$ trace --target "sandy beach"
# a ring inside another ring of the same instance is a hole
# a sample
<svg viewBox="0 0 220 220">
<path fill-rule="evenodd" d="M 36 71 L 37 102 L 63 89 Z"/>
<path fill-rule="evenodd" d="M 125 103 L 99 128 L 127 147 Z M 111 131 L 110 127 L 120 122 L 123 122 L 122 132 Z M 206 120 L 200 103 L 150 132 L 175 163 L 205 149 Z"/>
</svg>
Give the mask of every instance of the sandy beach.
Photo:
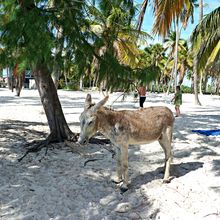
<svg viewBox="0 0 220 220">
<path fill-rule="evenodd" d="M 92 144 L 79 148 L 75 146 L 70 147 L 62 143 L 51 146 L 45 157 L 45 148 L 36 153 L 29 153 L 21 162 L 17 161 L 26 151 L 24 145 L 34 140 L 42 140 L 47 137 L 49 130 L 46 119 L 37 90 L 22 90 L 21 97 L 16 97 L 14 93 L 4 88 L 0 88 L 0 220 L 123 220 L 137 219 L 144 220 L 152 219 L 169 220 L 181 220 L 220 219 L 220 136 L 206 136 L 192 132 L 193 129 L 220 129 L 220 97 L 213 95 L 200 95 L 201 106 L 194 106 L 194 96 L 190 94 L 183 94 L 183 104 L 181 108 L 182 115 L 175 120 L 173 144 L 173 160 L 171 174 L 175 178 L 168 184 L 162 184 L 163 173 L 164 153 L 158 142 L 137 146 L 129 146 L 129 190 L 121 195 L 119 187 L 110 181 L 116 172 L 116 161 L 113 155 L 113 145 L 104 145 Z M 73 132 L 79 132 L 79 115 L 83 110 L 84 102 L 87 92 L 77 91 L 67 91 L 59 90 L 58 92 L 66 120 Z M 120 97 L 115 103 L 114 100 L 122 93 L 112 93 L 107 105 L 113 104 L 113 109 L 138 109 L 138 103 L 130 93 L 123 102 Z M 172 95 L 148 93 L 144 106 L 162 105 L 169 107 L 174 113 L 174 107 L 170 102 Z M 96 102 L 103 98 L 102 94 L 96 91 L 89 91 Z"/>
</svg>

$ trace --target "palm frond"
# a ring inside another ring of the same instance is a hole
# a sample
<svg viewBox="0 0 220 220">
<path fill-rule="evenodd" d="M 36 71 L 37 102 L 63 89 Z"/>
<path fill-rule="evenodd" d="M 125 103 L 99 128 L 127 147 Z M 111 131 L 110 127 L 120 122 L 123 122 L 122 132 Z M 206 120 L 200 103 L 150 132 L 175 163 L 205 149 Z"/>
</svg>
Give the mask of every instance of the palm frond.
<svg viewBox="0 0 220 220">
<path fill-rule="evenodd" d="M 146 10 L 146 9 L 148 5 L 148 0 L 144 0 L 142 4 L 140 13 L 138 19 L 137 26 L 137 30 L 140 31 L 141 29 L 144 18 L 144 17 Z"/>
<path fill-rule="evenodd" d="M 219 53 L 220 47 L 219 49 L 220 33 L 220 25 L 219 27 L 220 19 L 220 7 L 219 7 L 209 14 L 197 25 L 192 34 L 190 39 L 192 43 L 192 48 L 199 61 L 198 69 L 204 69 L 209 59 L 214 60 L 218 53 Z"/>
<path fill-rule="evenodd" d="M 105 23 L 105 21 L 106 17 L 100 12 L 98 8 L 92 5 L 88 5 L 87 8 L 90 15 L 94 17 L 95 20 L 100 22 Z"/>
<path fill-rule="evenodd" d="M 193 44 L 198 39 L 199 35 L 202 35 L 209 32 L 210 33 L 214 33 L 218 28 L 219 30 L 220 18 L 220 6 L 213 11 L 207 15 L 205 17 L 196 27 L 193 31 L 191 36 L 190 39 Z"/>
<path fill-rule="evenodd" d="M 219 53 L 220 51 L 220 39 L 219 41 L 215 47 L 212 51 L 212 53 L 211 53 L 207 62 L 207 64 L 214 62 L 214 61 Z"/>
<path fill-rule="evenodd" d="M 158 0 L 157 6 L 155 8 L 155 17 L 156 15 L 155 21 L 153 27 L 153 33 L 156 34 L 161 35 L 159 36 L 165 37 L 169 32 L 172 22 L 173 21 L 177 20 L 181 15 L 182 12 L 186 5 L 187 3 L 188 5 L 189 0 Z"/>
</svg>

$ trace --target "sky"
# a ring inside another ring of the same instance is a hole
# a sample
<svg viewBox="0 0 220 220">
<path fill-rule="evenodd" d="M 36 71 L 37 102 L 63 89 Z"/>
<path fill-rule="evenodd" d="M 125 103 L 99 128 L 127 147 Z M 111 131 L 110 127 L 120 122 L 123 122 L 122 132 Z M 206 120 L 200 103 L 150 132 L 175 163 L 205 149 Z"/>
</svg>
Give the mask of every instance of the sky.
<svg viewBox="0 0 220 220">
<path fill-rule="evenodd" d="M 199 17 L 199 8 L 195 8 L 194 15 L 194 22 L 192 25 L 190 20 L 186 29 L 187 30 L 182 30 L 181 37 L 182 38 L 188 40 L 192 31 L 198 23 Z M 150 34 L 151 34 L 152 27 L 153 23 L 153 17 L 152 8 L 148 7 L 145 14 L 143 25 L 142 29 Z M 220 6 L 220 0 L 203 0 L 203 4 L 205 5 L 203 14 L 205 15 L 209 13 L 215 9 Z M 151 43 L 155 42 L 162 41 L 156 36 L 153 42 Z M 141 0 L 137 0 L 136 3 L 140 3 L 141 5 L 142 1 Z"/>
</svg>

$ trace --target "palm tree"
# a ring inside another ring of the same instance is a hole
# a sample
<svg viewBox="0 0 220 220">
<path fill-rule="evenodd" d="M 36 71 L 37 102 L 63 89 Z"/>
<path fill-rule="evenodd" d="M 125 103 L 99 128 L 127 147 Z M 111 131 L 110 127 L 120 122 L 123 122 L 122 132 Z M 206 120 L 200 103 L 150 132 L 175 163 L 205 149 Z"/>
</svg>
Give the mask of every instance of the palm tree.
<svg viewBox="0 0 220 220">
<path fill-rule="evenodd" d="M 198 68 L 199 70 L 204 69 L 207 64 L 214 61 L 218 55 L 220 50 L 220 38 L 219 34 L 220 28 L 218 24 L 219 24 L 220 20 L 220 6 L 206 16 L 196 27 L 193 32 L 191 36 L 191 41 L 193 45 L 193 49 L 197 50 L 197 54 L 199 62 Z"/>
<path fill-rule="evenodd" d="M 195 104 L 197 105 L 201 105 L 200 100 L 199 102 L 198 91 L 198 56 L 197 58 L 196 54 L 194 54 L 193 69 L 194 86 Z M 199 2 L 200 13 L 199 16 L 199 21 L 200 23 L 203 17 L 203 1 L 201 0 Z M 202 80 L 202 75 L 201 78 Z"/>
<path fill-rule="evenodd" d="M 169 32 L 171 28 L 172 22 L 174 22 L 175 26 L 176 38 L 175 43 L 176 41 L 175 48 L 174 65 L 172 71 L 172 77 L 174 77 L 174 83 L 176 88 L 177 82 L 177 74 L 178 52 L 178 43 L 181 33 L 181 29 L 185 27 L 186 27 L 187 24 L 190 17 L 194 18 L 193 17 L 194 0 L 183 0 L 179 1 L 173 0 L 165 1 L 167 0 L 156 0 L 154 1 L 150 1 L 153 3 L 153 7 L 155 15 L 155 19 L 153 27 L 153 33 L 157 34 L 165 38 Z M 143 20 L 145 11 L 149 1 L 148 0 L 144 0 L 142 6 L 137 25 L 138 31 L 139 29 L 140 31 Z M 182 25 L 180 27 L 180 23 L 181 21 Z"/>
<path fill-rule="evenodd" d="M 188 71 L 190 70 L 191 72 L 193 65 L 193 60 L 191 51 L 188 48 L 187 42 L 186 40 L 183 46 L 179 52 L 179 57 L 178 64 L 179 62 L 178 66 L 179 65 L 178 69 L 179 75 L 179 80 L 178 85 L 181 85 L 183 82 L 183 80 L 185 76 L 187 69 Z"/>
<path fill-rule="evenodd" d="M 178 63 L 178 59 L 177 52 L 185 50 L 186 41 L 178 37 L 176 37 L 177 33 L 178 35 L 180 34 L 175 31 L 171 32 L 170 33 L 167 38 L 164 39 L 165 46 L 165 50 L 169 52 L 168 55 L 168 59 L 164 69 L 164 71 L 167 71 L 168 64 L 170 63 L 174 64 L 172 66 L 170 77 L 170 81 L 168 87 L 167 93 L 169 93 L 170 85 L 171 87 L 172 80 L 174 77 L 174 88 L 176 87 L 177 83 L 177 77 Z"/>
<path fill-rule="evenodd" d="M 216 61 L 220 51 L 220 38 L 219 34 L 220 30 L 219 24 L 220 20 L 220 7 L 218 7 L 204 18 L 201 21 L 196 27 L 193 32 L 191 37 L 191 41 L 193 46 L 193 50 L 195 51 L 195 55 L 197 62 L 197 69 L 202 72 L 205 68 L 205 67 L 212 63 Z"/>
<path fill-rule="evenodd" d="M 157 43 L 153 45 L 151 45 L 149 46 L 144 49 L 144 53 L 142 56 L 142 60 L 140 64 L 142 63 L 143 67 L 151 66 L 151 68 L 154 68 L 155 76 L 154 85 L 155 83 L 158 88 L 156 89 L 159 91 L 160 82 L 161 84 L 165 79 L 164 75 L 162 73 L 164 68 L 166 57 L 163 46 L 161 44 Z"/>
<path fill-rule="evenodd" d="M 214 89 L 212 89 L 215 93 L 219 95 L 220 93 L 220 56 L 218 56 L 217 60 L 214 62 L 210 63 L 206 66 L 205 70 L 207 73 L 206 77 L 209 76 L 211 77 L 213 82 L 215 82 L 214 85 Z M 204 84 L 204 88 L 206 88 L 206 84 Z M 207 83 L 207 80 L 204 81 Z"/>
<path fill-rule="evenodd" d="M 141 28 L 143 21 L 145 12 L 149 2 L 153 4 L 154 13 L 155 15 L 155 19 L 153 27 L 153 33 L 157 34 L 163 37 L 166 37 L 169 32 L 171 28 L 172 22 L 176 22 L 178 19 L 182 17 L 182 21 L 186 26 L 189 17 L 192 15 L 193 9 L 193 2 L 195 1 L 185 0 L 178 0 L 180 1 L 172 0 L 168 0 L 170 1 L 164 0 L 144 0 L 142 4 L 141 10 L 139 16 L 137 26 L 138 30 L 141 30 Z M 182 16 L 183 14 L 184 12 L 184 16 Z"/>
<path fill-rule="evenodd" d="M 139 63 L 140 51 L 138 47 L 138 40 L 143 40 L 148 37 L 150 37 L 150 35 L 144 32 L 138 33 L 131 25 L 132 16 L 135 15 L 128 12 L 133 10 L 133 6 L 125 4 L 124 1 L 118 1 L 113 1 L 106 3 L 106 1 L 100 1 L 98 7 L 92 5 L 89 7 L 89 11 L 92 16 L 90 23 L 90 30 L 98 37 L 94 40 L 93 44 L 96 49 L 96 54 L 92 58 L 92 69 L 96 75 L 96 79 L 99 83 L 105 81 L 105 86 L 108 89 L 113 89 L 113 87 L 127 87 L 129 83 L 125 81 L 130 81 L 132 76 L 132 71 L 140 66 Z M 104 71 L 100 69 L 102 60 L 99 58 L 108 59 L 109 65 Z M 119 72 L 115 69 L 118 64 L 122 65 L 118 70 L 123 72 Z M 122 80 L 118 80 L 119 77 Z"/>
</svg>

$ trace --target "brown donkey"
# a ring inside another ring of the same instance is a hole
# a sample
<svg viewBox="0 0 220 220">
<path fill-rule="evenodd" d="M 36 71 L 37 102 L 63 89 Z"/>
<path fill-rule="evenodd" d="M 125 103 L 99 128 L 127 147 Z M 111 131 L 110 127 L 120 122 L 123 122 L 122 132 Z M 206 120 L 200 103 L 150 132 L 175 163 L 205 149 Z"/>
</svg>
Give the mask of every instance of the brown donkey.
<svg viewBox="0 0 220 220">
<path fill-rule="evenodd" d="M 138 110 L 129 110 L 113 111 L 102 106 L 108 101 L 108 96 L 96 104 L 92 104 L 92 99 L 90 94 L 88 94 L 85 101 L 84 111 L 81 113 L 80 120 L 81 131 L 78 142 L 84 144 L 98 131 L 108 138 L 115 146 L 117 150 L 117 178 L 115 182 L 119 183 L 123 181 L 121 188 L 122 192 L 128 190 L 128 146 L 132 144 L 146 144 L 158 140 L 165 153 L 165 172 L 163 180 L 165 182 L 170 182 L 170 165 L 172 157 L 171 147 L 174 118 L 173 114 L 169 108 L 160 106 L 161 107 L 151 107 Z"/>
</svg>

